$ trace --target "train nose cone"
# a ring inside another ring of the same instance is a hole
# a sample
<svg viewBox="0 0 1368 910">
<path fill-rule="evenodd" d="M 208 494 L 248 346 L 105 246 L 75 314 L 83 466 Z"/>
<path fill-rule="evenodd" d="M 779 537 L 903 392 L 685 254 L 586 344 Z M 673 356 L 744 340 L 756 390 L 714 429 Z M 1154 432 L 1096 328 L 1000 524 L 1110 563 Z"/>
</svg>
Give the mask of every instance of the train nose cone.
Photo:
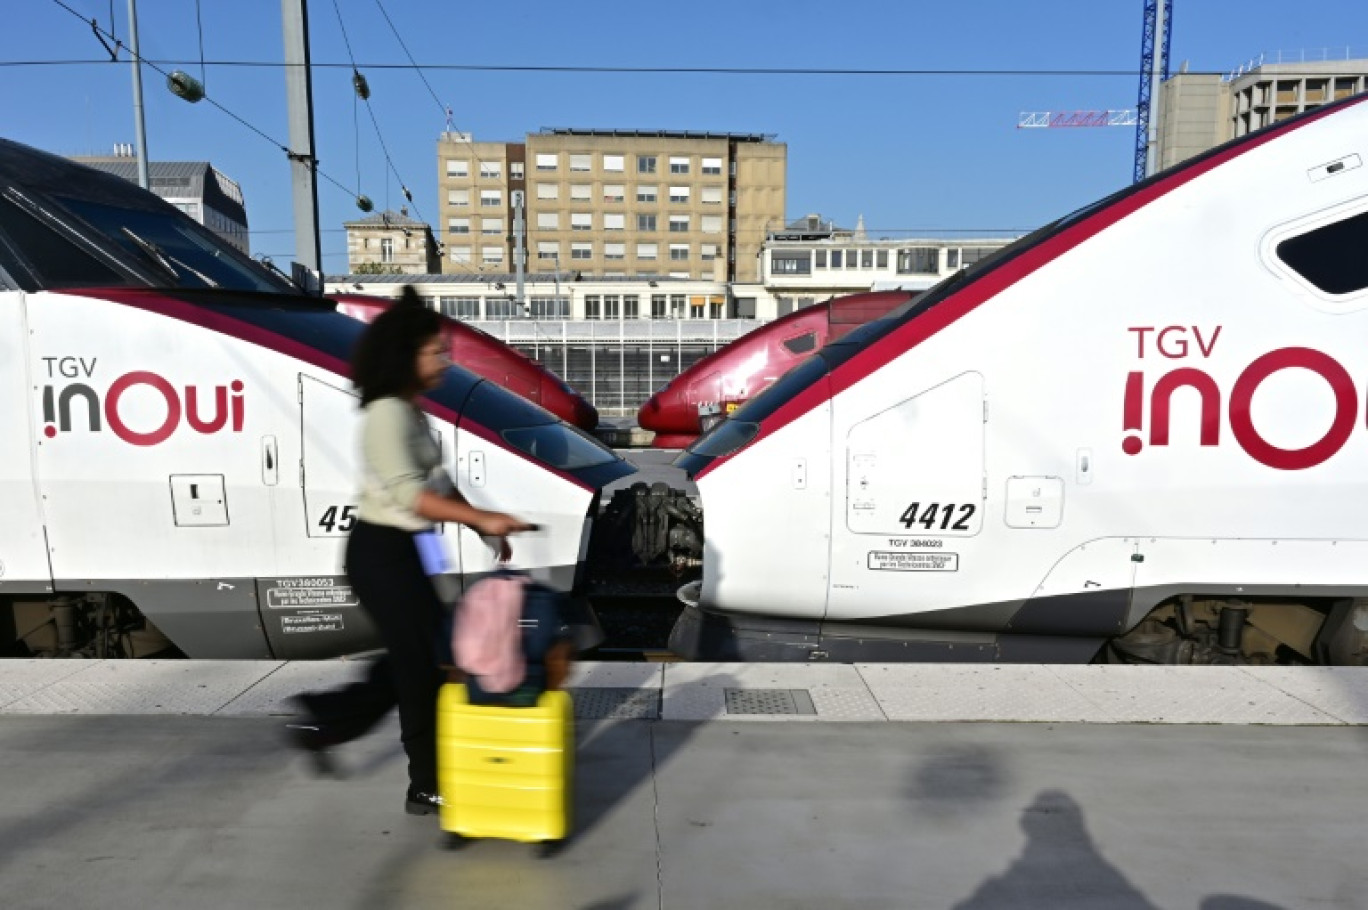
<svg viewBox="0 0 1368 910">
<path fill-rule="evenodd" d="M 574 422 L 577 427 L 588 430 L 594 429 L 599 424 L 599 415 L 597 409 L 587 401 L 582 398 L 577 398 L 574 405 Z"/>
</svg>

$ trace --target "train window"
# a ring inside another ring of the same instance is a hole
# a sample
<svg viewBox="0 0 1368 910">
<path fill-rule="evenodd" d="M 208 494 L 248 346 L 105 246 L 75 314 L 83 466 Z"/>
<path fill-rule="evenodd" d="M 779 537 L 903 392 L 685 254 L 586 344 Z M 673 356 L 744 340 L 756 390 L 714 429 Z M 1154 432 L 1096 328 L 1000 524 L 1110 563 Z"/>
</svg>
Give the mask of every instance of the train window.
<svg viewBox="0 0 1368 910">
<path fill-rule="evenodd" d="M 578 430 L 563 423 L 556 423 L 524 428 L 504 429 L 501 434 L 504 440 L 515 448 L 552 467 L 563 470 L 576 470 L 610 463 L 617 460 L 617 456 L 597 442 L 586 437 Z"/>
<path fill-rule="evenodd" d="M 781 343 L 791 354 L 798 355 L 809 353 L 816 348 L 816 336 L 815 332 L 808 332 L 785 340 Z"/>
<path fill-rule="evenodd" d="M 1342 295 L 1368 289 L 1368 212 L 1362 212 L 1352 217 L 1335 222 L 1281 242 L 1275 247 L 1278 257 L 1316 288 L 1327 294 Z"/>
<path fill-rule="evenodd" d="M 701 437 L 687 448 L 691 454 L 707 457 L 719 457 L 731 454 L 749 443 L 759 431 L 759 424 L 733 419 L 726 419 L 710 432 Z"/>
<path fill-rule="evenodd" d="M 0 265 L 22 285 L 27 284 L 22 276 L 31 274 L 39 284 L 25 289 L 84 287 L 125 285 L 130 282 L 127 277 L 101 262 L 88 252 L 9 200 L 0 199 Z"/>
<path fill-rule="evenodd" d="M 293 288 L 244 256 L 225 242 L 186 216 L 109 205 L 72 197 L 58 197 L 62 204 L 142 263 L 149 264 L 152 271 L 166 275 L 176 286 L 190 288 L 218 287 L 236 290 L 272 293 L 292 292 Z"/>
</svg>

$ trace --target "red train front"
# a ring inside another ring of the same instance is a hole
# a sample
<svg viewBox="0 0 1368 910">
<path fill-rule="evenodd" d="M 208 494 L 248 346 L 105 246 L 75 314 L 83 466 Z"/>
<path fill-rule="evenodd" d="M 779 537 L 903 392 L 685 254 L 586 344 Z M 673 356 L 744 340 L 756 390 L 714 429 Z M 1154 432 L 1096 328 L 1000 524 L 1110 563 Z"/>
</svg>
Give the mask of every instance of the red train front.
<svg viewBox="0 0 1368 910">
<path fill-rule="evenodd" d="M 462 367 L 490 380 L 538 405 L 567 422 L 584 430 L 593 430 L 600 420 L 597 410 L 556 375 L 512 347 L 469 324 L 443 316 L 445 333 L 451 348 L 453 361 Z M 387 298 L 354 294 L 332 294 L 340 312 L 368 323 L 394 302 Z"/>
<path fill-rule="evenodd" d="M 656 433 L 653 445 L 658 448 L 684 448 L 702 432 L 704 419 L 723 416 L 760 392 L 809 354 L 863 324 L 880 317 L 915 296 L 917 292 L 898 290 L 857 294 L 837 298 L 788 314 L 738 339 L 698 361 L 653 395 L 638 411 L 638 425 Z"/>
</svg>

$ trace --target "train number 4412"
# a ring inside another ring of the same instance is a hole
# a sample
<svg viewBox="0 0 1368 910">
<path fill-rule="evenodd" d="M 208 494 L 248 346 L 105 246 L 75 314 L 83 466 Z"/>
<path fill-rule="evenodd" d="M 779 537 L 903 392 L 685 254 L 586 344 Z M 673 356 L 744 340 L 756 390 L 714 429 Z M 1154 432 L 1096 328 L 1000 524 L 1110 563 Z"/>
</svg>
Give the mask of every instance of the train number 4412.
<svg viewBox="0 0 1368 910">
<path fill-rule="evenodd" d="M 971 530 L 968 523 L 977 509 L 976 504 L 949 504 L 929 503 L 923 508 L 920 502 L 912 502 L 898 519 L 908 530 L 918 524 L 928 530 L 946 530 L 967 531 Z"/>
</svg>

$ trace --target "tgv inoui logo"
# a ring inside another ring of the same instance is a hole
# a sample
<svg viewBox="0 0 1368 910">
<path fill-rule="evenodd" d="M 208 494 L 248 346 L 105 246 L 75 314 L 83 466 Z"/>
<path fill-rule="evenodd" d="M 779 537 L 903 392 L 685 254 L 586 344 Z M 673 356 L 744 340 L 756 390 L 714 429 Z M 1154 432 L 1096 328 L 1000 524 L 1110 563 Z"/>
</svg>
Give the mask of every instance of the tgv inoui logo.
<svg viewBox="0 0 1368 910">
<path fill-rule="evenodd" d="M 159 374 L 143 370 L 129 372 L 117 377 L 102 393 L 94 385 L 80 381 L 61 383 L 61 379 L 93 379 L 97 360 L 74 357 L 43 357 L 50 383 L 42 387 L 43 434 L 50 439 L 73 429 L 73 413 L 83 416 L 84 428 L 99 433 L 105 425 L 118 438 L 132 445 L 151 446 L 164 442 L 184 423 L 200 434 L 212 434 L 228 428 L 232 432 L 241 432 L 245 420 L 244 383 L 239 380 L 209 387 L 187 385 L 179 389 Z"/>
<path fill-rule="evenodd" d="M 1320 465 L 1340 451 L 1350 438 L 1357 422 L 1358 396 L 1354 381 L 1344 366 L 1328 354 L 1311 348 L 1289 346 L 1263 353 L 1242 369 L 1230 387 L 1224 417 L 1234 440 L 1254 461 L 1279 470 L 1302 470 Z M 1223 390 L 1215 377 L 1205 370 L 1184 365 L 1153 378 L 1140 369 L 1127 373 L 1123 403 L 1123 438 L 1121 448 L 1129 456 L 1139 455 L 1145 447 L 1144 432 L 1148 410 L 1148 446 L 1161 447 L 1169 445 L 1172 398 L 1178 389 L 1194 389 L 1200 400 L 1199 445 L 1210 448 L 1221 445 Z M 1317 440 L 1301 448 L 1285 448 L 1269 441 L 1254 424 L 1252 401 L 1263 382 L 1285 370 L 1302 370 L 1320 379 L 1334 398 L 1334 412 L 1328 426 Z M 1156 327 L 1132 327 L 1127 330 L 1136 336 L 1138 358 L 1147 356 L 1146 335 L 1155 332 L 1150 350 L 1171 361 L 1187 358 L 1190 351 L 1186 336 L 1190 327 L 1196 351 L 1204 358 L 1210 358 L 1222 329 L 1218 325 L 1206 338 L 1198 327 L 1171 326 L 1160 329 Z"/>
</svg>

